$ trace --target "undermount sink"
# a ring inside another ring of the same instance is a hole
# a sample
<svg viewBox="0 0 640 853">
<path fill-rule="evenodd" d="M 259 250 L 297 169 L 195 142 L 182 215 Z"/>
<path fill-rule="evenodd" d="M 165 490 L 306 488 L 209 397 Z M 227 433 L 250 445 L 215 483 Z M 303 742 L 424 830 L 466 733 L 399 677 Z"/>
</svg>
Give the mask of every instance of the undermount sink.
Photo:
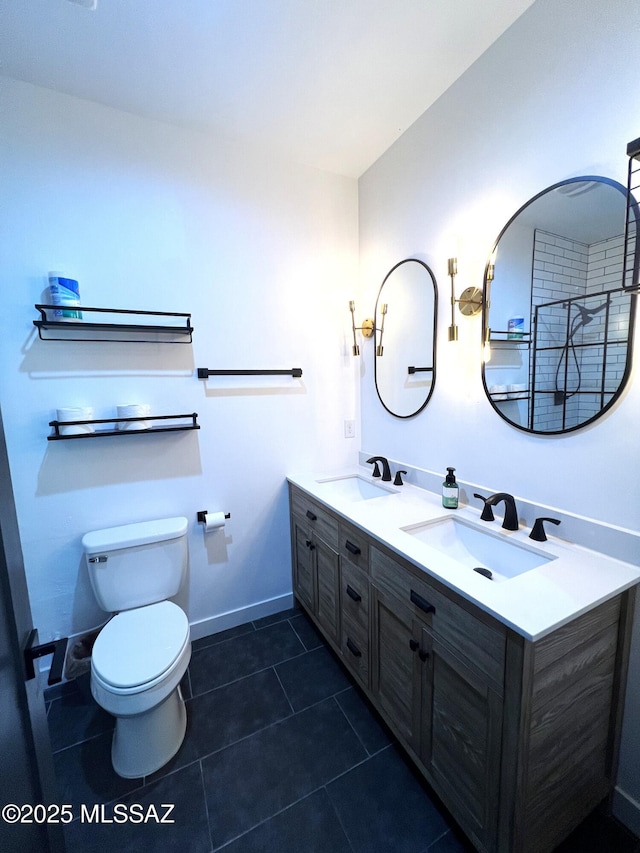
<svg viewBox="0 0 640 853">
<path fill-rule="evenodd" d="M 448 516 L 448 517 L 405 527 L 400 529 L 432 548 L 442 552 L 449 558 L 456 561 L 470 570 L 483 569 L 480 574 L 499 582 L 511 579 L 551 561 L 556 558 L 532 547 L 504 538 L 506 534 L 477 526 L 470 522 Z"/>
<path fill-rule="evenodd" d="M 359 475 L 353 474 L 339 477 L 316 480 L 317 484 L 323 487 L 323 491 L 329 496 L 348 501 L 355 501 L 366 500 L 394 494 L 394 490 L 370 481 Z"/>
</svg>

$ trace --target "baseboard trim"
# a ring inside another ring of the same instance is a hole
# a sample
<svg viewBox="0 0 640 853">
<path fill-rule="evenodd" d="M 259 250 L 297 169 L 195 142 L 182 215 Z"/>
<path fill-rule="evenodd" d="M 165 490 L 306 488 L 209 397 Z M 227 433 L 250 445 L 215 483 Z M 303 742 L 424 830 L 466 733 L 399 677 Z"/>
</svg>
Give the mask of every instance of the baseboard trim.
<svg viewBox="0 0 640 853">
<path fill-rule="evenodd" d="M 190 624 L 191 640 L 195 640 L 268 616 L 293 607 L 294 603 L 293 593 L 289 593 L 215 616 Z M 48 689 L 47 680 L 51 664 L 51 657 L 40 658 L 38 669 L 40 682 L 44 690 Z M 93 631 L 84 631 L 69 636 L 67 655 L 75 642 Z M 65 664 L 65 674 L 61 683 L 67 682 Z"/>
<path fill-rule="evenodd" d="M 280 596 L 202 620 L 191 624 L 191 639 L 196 640 L 264 617 L 269 616 L 292 607 L 294 602 L 292 593 Z"/>
<path fill-rule="evenodd" d="M 631 832 L 640 837 L 640 803 L 616 786 L 614 790 L 612 802 L 612 811 L 615 817 L 628 828 Z"/>
</svg>

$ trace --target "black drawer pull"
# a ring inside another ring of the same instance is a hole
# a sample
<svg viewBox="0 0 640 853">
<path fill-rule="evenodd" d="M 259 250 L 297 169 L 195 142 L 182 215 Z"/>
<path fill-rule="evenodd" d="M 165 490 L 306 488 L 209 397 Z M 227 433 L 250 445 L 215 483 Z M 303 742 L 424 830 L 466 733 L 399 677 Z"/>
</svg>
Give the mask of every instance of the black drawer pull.
<svg viewBox="0 0 640 853">
<path fill-rule="evenodd" d="M 362 653 L 351 639 L 347 638 L 346 644 L 348 648 L 352 653 L 356 657 L 361 657 Z"/>
<path fill-rule="evenodd" d="M 361 601 L 361 595 L 354 590 L 350 585 L 347 585 L 346 590 L 347 594 L 353 601 L 357 602 Z"/>
<path fill-rule="evenodd" d="M 310 540 L 306 540 L 305 544 L 310 550 L 314 550 L 316 548 L 315 547 L 314 543 Z"/>
<path fill-rule="evenodd" d="M 346 540 L 345 545 L 346 549 L 353 555 L 357 555 L 361 553 L 361 549 L 359 547 L 348 540 Z"/>
<path fill-rule="evenodd" d="M 428 659 L 429 655 L 429 653 L 423 650 L 420 650 L 419 655 L 420 659 L 424 662 Z"/>
<path fill-rule="evenodd" d="M 317 515 L 314 514 L 311 510 L 307 510 L 306 513 L 307 518 L 315 522 L 317 519 Z"/>
<path fill-rule="evenodd" d="M 435 612 L 435 606 L 433 605 L 420 595 L 413 590 L 411 590 L 410 597 L 411 602 L 415 604 L 418 608 L 422 610 L 426 613 L 430 613 Z"/>
<path fill-rule="evenodd" d="M 419 642 L 414 639 L 410 639 L 409 642 L 410 649 L 415 652 L 419 647 Z"/>
</svg>

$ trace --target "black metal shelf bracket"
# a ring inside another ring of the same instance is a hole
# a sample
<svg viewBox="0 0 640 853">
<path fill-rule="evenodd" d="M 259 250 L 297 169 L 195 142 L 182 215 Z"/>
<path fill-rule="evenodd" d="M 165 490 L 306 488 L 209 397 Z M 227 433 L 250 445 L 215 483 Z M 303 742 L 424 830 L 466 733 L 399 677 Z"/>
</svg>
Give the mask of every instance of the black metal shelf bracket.
<svg viewBox="0 0 640 853">
<path fill-rule="evenodd" d="M 53 654 L 53 659 L 49 673 L 48 680 L 49 685 L 59 683 L 62 679 L 66 653 L 68 638 L 63 638 L 39 645 L 35 645 L 37 637 L 37 629 L 33 628 L 30 632 L 23 652 L 24 658 L 26 681 L 35 678 L 35 659 Z"/>
<path fill-rule="evenodd" d="M 109 418 L 86 420 L 64 421 L 50 421 L 49 425 L 55 431 L 47 437 L 49 441 L 98 438 L 108 436 L 119 436 L 192 430 L 199 430 L 200 426 L 197 422 L 198 413 L 190 413 L 174 415 L 148 415 L 125 418 Z M 163 426 L 152 426 L 140 429 L 121 430 L 116 428 L 96 430 L 90 432 L 67 435 L 61 433 L 59 429 L 70 426 L 113 424 L 131 422 L 143 421 L 183 421 L 188 420 L 192 422 Z"/>
<path fill-rule="evenodd" d="M 302 368 L 294 368 L 286 370 L 211 370 L 207 368 L 197 368 L 197 377 L 200 379 L 205 379 L 211 376 L 255 376 L 278 375 L 289 375 L 295 378 L 300 378 L 302 375 Z"/>
<path fill-rule="evenodd" d="M 145 343 L 191 343 L 193 330 L 190 313 L 169 312 L 103 308 L 84 306 L 74 307 L 74 311 L 81 312 L 84 318 L 80 320 L 60 320 L 52 319 L 54 310 L 60 311 L 62 307 L 46 304 L 36 304 L 35 308 L 40 312 L 41 319 L 32 321 L 42 341 L 85 341 Z M 149 323 L 123 322 L 100 322 L 100 314 L 112 316 L 159 318 L 154 322 Z M 86 318 L 87 314 L 98 315 L 96 320 Z M 173 322 L 161 322 L 162 317 Z M 180 340 L 167 340 L 170 336 Z"/>
</svg>

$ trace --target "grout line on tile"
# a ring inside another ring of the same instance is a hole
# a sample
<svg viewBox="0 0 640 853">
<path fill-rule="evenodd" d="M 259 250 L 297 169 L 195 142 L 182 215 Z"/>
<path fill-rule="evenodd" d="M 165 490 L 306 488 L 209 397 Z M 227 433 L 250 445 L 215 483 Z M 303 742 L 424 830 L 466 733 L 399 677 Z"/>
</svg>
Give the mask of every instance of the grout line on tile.
<svg viewBox="0 0 640 853">
<path fill-rule="evenodd" d="M 327 787 L 323 784 L 305 794 L 287 805 L 283 808 L 271 815 L 261 820 L 260 821 L 218 847 L 213 848 L 213 853 L 218 853 L 234 842 L 280 815 L 285 813 L 295 806 L 303 802 L 310 797 Z M 335 814 L 335 808 L 329 796 L 329 801 L 332 809 Z M 352 850 L 353 850 L 351 843 L 345 833 L 345 835 Z M 340 822 L 341 829 L 343 824 Z"/>
<path fill-rule="evenodd" d="M 113 728 L 111 728 L 86 737 L 81 740 L 77 741 L 54 750 L 52 748 L 52 755 L 57 755 L 69 749 L 80 746 L 85 743 L 89 742 L 103 736 L 113 733 Z"/>
<path fill-rule="evenodd" d="M 272 666 L 275 675 L 288 703 L 291 710 L 292 716 L 296 713 L 295 709 L 294 709 L 289 696 L 281 680 L 277 670 L 276 666 Z"/>
<path fill-rule="evenodd" d="M 371 755 L 355 727 L 347 715 L 345 711 L 340 703 L 337 698 L 342 692 L 346 692 L 346 690 L 337 693 L 333 695 L 333 697 L 341 712 L 354 733 L 358 741 L 361 745 L 367 755 Z"/>
<path fill-rule="evenodd" d="M 452 832 L 451 828 L 447 828 L 442 834 L 435 839 L 431 841 L 427 848 L 422 853 L 428 853 L 429 851 L 434 849 L 436 844 L 441 840 L 448 834 Z"/>
<path fill-rule="evenodd" d="M 337 810 L 334 802 L 330 795 L 325 784 L 324 788 L 332 810 L 341 828 L 346 839 L 350 849 L 355 853 L 356 852 L 346 828 L 344 825 L 341 817 Z"/>
<path fill-rule="evenodd" d="M 310 648 L 307 647 L 303 639 L 297 631 L 295 627 L 292 623 L 292 619 L 288 619 L 291 628 L 298 639 L 304 648 L 307 652 L 316 650 L 317 648 L 326 647 L 326 644 L 320 639 L 318 640 L 318 644 Z M 299 618 L 299 614 L 297 616 L 291 618 Z"/>
<path fill-rule="evenodd" d="M 199 758 L 198 762 L 200 774 L 200 778 L 204 800 L 205 812 L 207 823 L 209 842 L 209 847 L 210 851 L 214 851 L 214 847 L 212 833 L 212 823 L 210 819 L 206 791 L 206 787 L 204 777 L 204 773 L 201 760 Z"/>
<path fill-rule="evenodd" d="M 225 687 L 239 682 L 254 675 L 264 672 L 281 664 L 300 657 L 309 652 L 303 647 L 301 652 L 273 663 L 229 681 L 218 684 L 208 690 L 192 695 L 191 699 L 199 697 L 218 689 L 222 687 Z"/>
</svg>

